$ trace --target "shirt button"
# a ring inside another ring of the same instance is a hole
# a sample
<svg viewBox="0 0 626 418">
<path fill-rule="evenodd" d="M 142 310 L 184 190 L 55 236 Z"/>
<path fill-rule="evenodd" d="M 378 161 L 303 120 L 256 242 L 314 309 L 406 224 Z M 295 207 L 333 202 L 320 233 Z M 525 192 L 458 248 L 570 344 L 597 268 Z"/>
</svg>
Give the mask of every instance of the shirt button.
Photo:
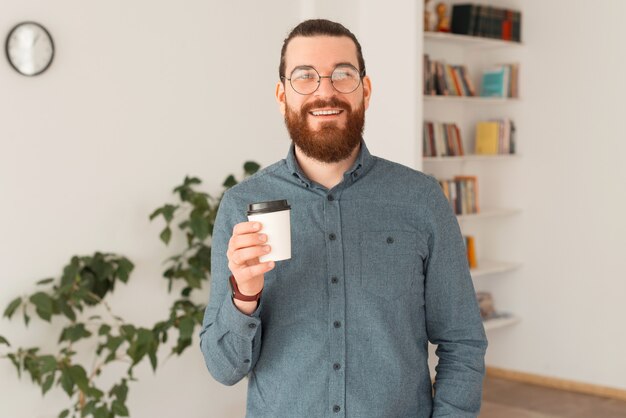
<svg viewBox="0 0 626 418">
<path fill-rule="evenodd" d="M 328 195 L 327 197 L 328 201 L 332 201 L 334 200 L 334 196 L 332 195 Z"/>
<path fill-rule="evenodd" d="M 333 412 L 337 413 L 341 410 L 340 406 L 336 405 L 334 405 L 333 408 Z"/>
<path fill-rule="evenodd" d="M 329 234 L 329 239 L 332 241 L 336 239 L 336 235 L 334 233 L 330 233 L 332 234 Z"/>
<path fill-rule="evenodd" d="M 333 324 L 335 328 L 340 328 L 341 326 L 341 322 L 339 321 L 335 321 Z"/>
<path fill-rule="evenodd" d="M 341 366 L 339 363 L 334 363 L 333 365 L 333 369 L 336 370 L 340 370 Z"/>
<path fill-rule="evenodd" d="M 332 277 L 331 279 L 331 283 L 336 284 L 338 283 L 338 278 L 336 277 Z"/>
<path fill-rule="evenodd" d="M 252 329 L 256 328 L 256 324 L 255 323 L 252 323 L 248 324 L 248 326 L 251 330 Z"/>
<path fill-rule="evenodd" d="M 354 177 L 358 177 L 359 173 L 358 172 L 354 172 L 353 176 L 354 174 Z"/>
<path fill-rule="evenodd" d="M 387 239 L 387 243 L 390 244 L 391 244 L 395 241 L 394 240 L 392 237 L 388 237 Z"/>
</svg>

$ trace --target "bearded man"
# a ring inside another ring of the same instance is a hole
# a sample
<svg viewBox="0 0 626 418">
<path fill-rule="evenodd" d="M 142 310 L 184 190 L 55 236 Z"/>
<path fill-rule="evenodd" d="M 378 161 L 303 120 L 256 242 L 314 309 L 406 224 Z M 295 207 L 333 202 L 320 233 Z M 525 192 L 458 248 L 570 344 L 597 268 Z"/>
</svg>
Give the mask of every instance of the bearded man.
<svg viewBox="0 0 626 418">
<path fill-rule="evenodd" d="M 370 417 L 477 417 L 480 410 L 485 351 L 487 344 L 458 223 L 435 178 L 370 154 L 363 139 L 364 118 L 371 96 L 371 80 L 367 75 L 360 45 L 355 36 L 341 24 L 324 20 L 308 20 L 295 27 L 283 43 L 275 96 L 292 141 L 287 157 L 226 191 L 220 206 L 213 234 L 211 291 L 199 342 L 209 371 L 217 381 L 230 386 L 248 376 L 247 418 Z M 260 223 L 247 221 L 246 207 L 252 202 L 287 200 L 291 206 L 292 256 L 290 260 L 261 262 L 260 257 L 272 252 Z M 439 360 L 433 386 L 428 366 L 428 342 L 436 343 Z"/>
</svg>

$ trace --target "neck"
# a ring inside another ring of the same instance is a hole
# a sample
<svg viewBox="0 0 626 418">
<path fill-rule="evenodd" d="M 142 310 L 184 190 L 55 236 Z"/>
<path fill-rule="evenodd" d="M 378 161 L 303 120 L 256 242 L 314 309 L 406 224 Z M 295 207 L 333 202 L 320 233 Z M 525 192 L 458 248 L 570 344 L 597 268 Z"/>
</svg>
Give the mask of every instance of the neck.
<svg viewBox="0 0 626 418">
<path fill-rule="evenodd" d="M 297 145 L 295 147 L 295 157 L 301 169 L 308 178 L 324 186 L 329 190 L 341 182 L 345 172 L 350 169 L 358 157 L 360 149 L 360 145 L 355 148 L 347 159 L 338 162 L 330 163 L 321 162 L 305 155 Z"/>
</svg>

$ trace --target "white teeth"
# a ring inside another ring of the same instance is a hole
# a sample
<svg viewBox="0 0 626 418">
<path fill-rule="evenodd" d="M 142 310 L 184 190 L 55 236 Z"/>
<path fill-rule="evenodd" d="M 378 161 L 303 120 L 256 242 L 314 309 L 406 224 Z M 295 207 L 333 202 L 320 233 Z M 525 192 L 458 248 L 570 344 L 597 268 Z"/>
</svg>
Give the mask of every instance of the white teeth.
<svg viewBox="0 0 626 418">
<path fill-rule="evenodd" d="M 327 115 L 335 115 L 340 113 L 340 111 L 338 110 L 325 110 L 323 111 L 315 111 L 311 112 L 314 116 Z"/>
</svg>

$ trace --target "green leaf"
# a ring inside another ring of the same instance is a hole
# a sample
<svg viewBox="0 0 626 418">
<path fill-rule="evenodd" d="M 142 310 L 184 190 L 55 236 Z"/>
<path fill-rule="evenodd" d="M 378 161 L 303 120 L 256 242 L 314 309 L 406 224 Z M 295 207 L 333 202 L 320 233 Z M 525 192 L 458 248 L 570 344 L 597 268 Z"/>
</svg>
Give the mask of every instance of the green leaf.
<svg viewBox="0 0 626 418">
<path fill-rule="evenodd" d="M 71 412 L 67 409 L 63 410 L 59 415 L 58 418 L 67 418 L 70 413 Z"/>
<path fill-rule="evenodd" d="M 255 162 L 251 161 L 247 161 L 244 165 L 244 170 L 247 175 L 252 175 L 256 173 L 260 168 L 260 165 Z"/>
<path fill-rule="evenodd" d="M 111 327 L 107 324 L 102 324 L 99 329 L 98 334 L 99 335 L 106 335 L 110 333 Z"/>
<path fill-rule="evenodd" d="M 117 415 L 120 416 L 125 417 L 129 416 L 129 413 L 127 407 L 122 403 L 115 399 L 112 403 L 112 412 Z"/>
<path fill-rule="evenodd" d="M 134 264 L 131 261 L 124 257 L 123 257 L 118 260 L 118 266 L 117 273 L 122 281 L 126 283 L 130 274 L 134 268 Z"/>
<path fill-rule="evenodd" d="M 53 310 L 53 301 L 51 297 L 47 294 L 43 292 L 37 292 L 30 297 L 30 301 L 36 306 L 36 312 L 42 319 L 50 322 L 51 317 Z"/>
<path fill-rule="evenodd" d="M 205 240 L 209 233 L 209 224 L 206 218 L 201 215 L 196 213 L 192 213 L 191 217 L 190 224 L 191 229 L 196 237 L 200 240 Z"/>
<path fill-rule="evenodd" d="M 109 412 L 106 406 L 101 406 L 95 410 L 93 415 L 94 417 L 95 418 L 108 418 L 109 416 Z"/>
<path fill-rule="evenodd" d="M 57 361 L 55 357 L 51 355 L 46 355 L 38 357 L 38 360 L 41 374 L 45 374 L 56 370 L 57 368 Z"/>
<path fill-rule="evenodd" d="M 8 318 L 10 319 L 11 317 L 20 305 L 22 302 L 22 298 L 18 297 L 11 302 L 6 309 L 3 316 Z"/>
<path fill-rule="evenodd" d="M 237 182 L 234 176 L 232 175 L 231 175 L 227 177 L 223 184 L 223 187 L 228 188 L 230 188 L 237 184 Z"/>
<path fill-rule="evenodd" d="M 84 392 L 88 390 L 89 386 L 88 385 L 88 380 L 86 372 L 82 366 L 78 365 L 74 365 L 68 368 L 68 373 L 73 382 Z"/>
<path fill-rule="evenodd" d="M 74 383 L 71 377 L 67 368 L 61 370 L 61 376 L 59 380 L 63 389 L 71 399 L 73 393 Z"/>
<path fill-rule="evenodd" d="M 76 342 L 81 339 L 91 337 L 92 333 L 86 329 L 84 323 L 80 323 L 64 328 L 62 332 L 60 337 L 59 342 L 64 341 Z"/>
<path fill-rule="evenodd" d="M 43 384 L 42 385 L 42 394 L 45 395 L 51 388 L 54 381 L 54 373 L 50 373 L 46 378 Z"/>
<path fill-rule="evenodd" d="M 172 205 L 168 204 L 163 207 L 162 213 L 167 223 L 169 224 L 173 218 L 174 213 L 178 207 L 177 205 Z"/>
<path fill-rule="evenodd" d="M 54 278 L 46 278 L 41 280 L 36 283 L 38 285 L 43 285 L 54 281 Z"/>
<path fill-rule="evenodd" d="M 76 321 L 76 315 L 74 311 L 70 305 L 68 304 L 66 299 L 62 298 L 56 300 L 58 309 L 61 312 L 69 319 L 72 321 Z"/>
<path fill-rule="evenodd" d="M 169 242 L 171 238 L 172 232 L 169 226 L 168 226 L 161 232 L 160 237 L 160 238 L 166 245 L 170 243 Z"/>
<path fill-rule="evenodd" d="M 185 317 L 180 321 L 179 325 L 180 335 L 179 339 L 187 339 L 192 337 L 194 326 L 194 322 L 192 318 L 190 317 Z"/>
<path fill-rule="evenodd" d="M 155 218 L 160 214 L 162 213 L 163 209 L 163 207 L 159 207 L 161 208 L 157 208 L 149 217 L 150 222 L 151 221 Z"/>
<path fill-rule="evenodd" d="M 125 403 L 127 398 L 128 391 L 128 387 L 126 381 L 126 379 L 122 379 L 122 381 L 120 384 L 113 386 L 109 393 L 109 396 L 115 396 L 117 400 L 121 403 Z"/>
<path fill-rule="evenodd" d="M 5 344 L 10 347 L 11 346 L 8 340 L 2 336 L 0 334 L 0 344 Z"/>
</svg>

